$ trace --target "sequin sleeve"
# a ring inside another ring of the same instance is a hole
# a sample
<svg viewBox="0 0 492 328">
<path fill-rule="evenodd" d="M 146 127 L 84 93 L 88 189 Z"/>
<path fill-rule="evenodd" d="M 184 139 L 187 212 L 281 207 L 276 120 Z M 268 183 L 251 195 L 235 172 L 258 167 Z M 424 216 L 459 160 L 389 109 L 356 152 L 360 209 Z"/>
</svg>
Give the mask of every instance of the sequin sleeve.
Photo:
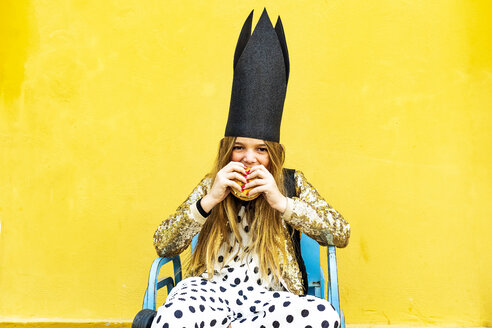
<svg viewBox="0 0 492 328">
<path fill-rule="evenodd" d="M 175 213 L 171 215 L 161 223 L 154 234 L 153 240 L 154 246 L 159 256 L 167 257 L 179 255 L 183 251 L 189 246 L 193 237 L 200 232 L 202 226 L 206 219 L 200 214 L 196 207 L 196 202 L 208 193 L 212 180 L 210 177 L 205 177 L 197 186 L 188 197 L 177 209 Z"/>
<path fill-rule="evenodd" d="M 306 179 L 301 171 L 296 170 L 295 174 L 296 192 L 298 196 L 287 199 L 287 208 L 282 217 L 288 223 L 296 229 L 314 239 L 323 246 L 332 245 L 339 247 L 345 247 L 348 243 L 350 235 L 350 226 L 344 218 L 321 197 L 317 191 Z"/>
</svg>

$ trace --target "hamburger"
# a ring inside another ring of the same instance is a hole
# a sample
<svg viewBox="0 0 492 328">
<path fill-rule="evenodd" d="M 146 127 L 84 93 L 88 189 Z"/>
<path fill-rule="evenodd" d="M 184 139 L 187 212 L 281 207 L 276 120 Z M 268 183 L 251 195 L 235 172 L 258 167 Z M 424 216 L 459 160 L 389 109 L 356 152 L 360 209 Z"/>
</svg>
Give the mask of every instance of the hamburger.
<svg viewBox="0 0 492 328">
<path fill-rule="evenodd" d="M 253 188 L 244 189 L 244 190 L 240 192 L 234 188 L 231 188 L 234 196 L 244 201 L 250 201 L 255 199 L 260 195 L 259 193 L 251 196 L 246 194 L 253 189 Z M 239 186 L 243 186 L 243 182 L 239 180 L 234 179 L 235 182 L 239 184 Z M 253 178 L 248 180 L 251 182 L 257 178 Z M 247 167 L 246 170 L 247 171 L 251 168 Z"/>
</svg>

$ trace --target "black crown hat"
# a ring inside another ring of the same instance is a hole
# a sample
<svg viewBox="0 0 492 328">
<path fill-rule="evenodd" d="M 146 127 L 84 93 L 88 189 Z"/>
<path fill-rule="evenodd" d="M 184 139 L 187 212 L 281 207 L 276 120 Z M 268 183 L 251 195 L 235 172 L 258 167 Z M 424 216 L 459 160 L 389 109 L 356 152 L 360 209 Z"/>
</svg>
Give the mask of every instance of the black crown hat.
<svg viewBox="0 0 492 328">
<path fill-rule="evenodd" d="M 232 92 L 229 113 L 225 136 L 246 137 L 279 142 L 281 121 L 290 67 L 287 46 L 281 20 L 279 15 L 274 29 L 265 8 L 252 34 L 251 31 L 253 11 L 249 14 L 242 28 L 236 47 L 234 58 L 234 70 Z"/>
</svg>

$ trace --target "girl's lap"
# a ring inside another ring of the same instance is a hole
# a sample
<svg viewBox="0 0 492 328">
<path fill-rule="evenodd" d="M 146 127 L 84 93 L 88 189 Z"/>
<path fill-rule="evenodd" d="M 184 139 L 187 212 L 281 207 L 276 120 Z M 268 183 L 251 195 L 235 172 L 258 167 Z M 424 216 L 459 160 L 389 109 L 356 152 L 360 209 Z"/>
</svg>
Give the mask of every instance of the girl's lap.
<svg viewBox="0 0 492 328">
<path fill-rule="evenodd" d="M 296 295 L 286 291 L 269 291 L 260 286 L 244 283 L 236 285 L 221 281 L 207 280 L 200 277 L 191 277 L 183 280 L 175 286 L 167 299 L 165 304 L 159 308 L 155 319 L 152 328 L 163 327 L 223 327 L 241 328 L 246 327 L 327 327 L 338 328 L 339 322 L 339 316 L 330 303 L 323 299 L 308 295 Z"/>
</svg>

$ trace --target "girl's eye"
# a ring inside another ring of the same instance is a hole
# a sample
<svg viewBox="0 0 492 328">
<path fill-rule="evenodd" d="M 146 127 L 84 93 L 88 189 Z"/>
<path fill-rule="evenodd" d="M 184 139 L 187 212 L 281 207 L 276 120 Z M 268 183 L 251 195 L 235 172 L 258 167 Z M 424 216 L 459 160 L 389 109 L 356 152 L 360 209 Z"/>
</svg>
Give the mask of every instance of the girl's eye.
<svg viewBox="0 0 492 328">
<path fill-rule="evenodd" d="M 234 145 L 233 150 L 238 150 L 242 149 L 242 146 L 235 146 Z"/>
<path fill-rule="evenodd" d="M 258 150 L 262 152 L 266 152 L 267 150 L 267 148 L 258 148 Z"/>
</svg>

